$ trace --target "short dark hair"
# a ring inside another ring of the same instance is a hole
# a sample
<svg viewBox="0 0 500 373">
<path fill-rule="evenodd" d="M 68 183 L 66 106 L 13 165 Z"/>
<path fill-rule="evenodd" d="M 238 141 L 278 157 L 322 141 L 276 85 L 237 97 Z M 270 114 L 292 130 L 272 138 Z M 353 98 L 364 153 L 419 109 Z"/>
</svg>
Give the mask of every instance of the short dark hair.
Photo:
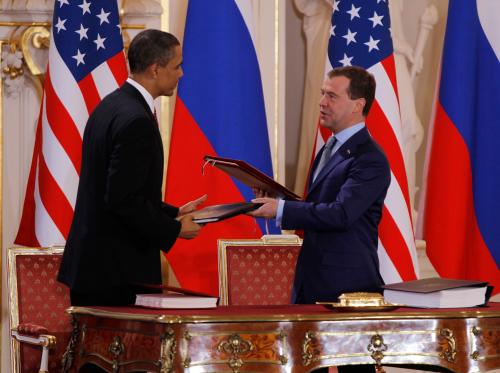
<svg viewBox="0 0 500 373">
<path fill-rule="evenodd" d="M 363 68 L 356 66 L 346 66 L 335 68 L 327 73 L 330 79 L 336 76 L 343 76 L 349 79 L 350 83 L 348 89 L 348 94 L 351 99 L 355 99 L 364 98 L 366 102 L 362 114 L 366 117 L 373 103 L 375 97 L 376 83 L 373 75 Z"/>
<path fill-rule="evenodd" d="M 162 67 L 166 65 L 173 56 L 174 47 L 180 45 L 178 39 L 173 35 L 167 32 L 153 29 L 149 29 L 141 32 L 135 36 L 130 44 L 128 51 L 128 60 L 131 73 L 140 73 L 145 71 L 152 64 L 157 63 Z"/>
</svg>

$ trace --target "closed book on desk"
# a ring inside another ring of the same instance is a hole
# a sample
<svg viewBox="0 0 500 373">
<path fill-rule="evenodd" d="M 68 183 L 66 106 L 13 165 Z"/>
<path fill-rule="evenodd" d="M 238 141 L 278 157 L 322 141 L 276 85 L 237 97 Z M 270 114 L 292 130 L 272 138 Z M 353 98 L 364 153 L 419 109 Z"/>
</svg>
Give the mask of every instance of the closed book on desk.
<svg viewBox="0 0 500 373">
<path fill-rule="evenodd" d="M 217 305 L 218 298 L 212 297 L 197 296 L 181 294 L 137 294 L 135 305 L 151 308 L 178 309 L 192 309 L 211 308 L 215 308 Z"/>
<path fill-rule="evenodd" d="M 384 285 L 384 297 L 386 302 L 391 303 L 403 304 L 412 307 L 435 308 L 455 308 L 472 307 L 484 304 L 487 299 L 487 282 L 438 278 L 423 279 Z"/>
<path fill-rule="evenodd" d="M 272 197 L 277 197 L 290 200 L 300 200 L 301 198 L 293 192 L 277 182 L 273 179 L 259 170 L 244 161 L 207 155 L 204 158 L 206 164 L 210 164 L 225 172 L 230 176 L 238 180 L 244 184 L 252 188 L 257 188 L 267 192 Z"/>
<path fill-rule="evenodd" d="M 189 214 L 193 216 L 193 222 L 199 224 L 203 224 L 221 221 L 259 208 L 262 204 L 258 203 L 254 203 L 240 202 L 241 203 L 236 203 L 215 205 L 209 206 L 199 210 L 197 210 Z"/>
</svg>

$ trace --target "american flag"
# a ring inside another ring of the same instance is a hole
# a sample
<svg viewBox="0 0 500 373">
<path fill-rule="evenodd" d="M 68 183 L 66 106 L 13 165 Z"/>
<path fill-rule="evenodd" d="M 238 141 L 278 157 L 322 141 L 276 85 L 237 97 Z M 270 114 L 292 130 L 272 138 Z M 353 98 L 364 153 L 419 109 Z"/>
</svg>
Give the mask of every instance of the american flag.
<svg viewBox="0 0 500 373">
<path fill-rule="evenodd" d="M 122 84 L 127 76 L 127 69 L 124 55 L 117 1 L 104 0 L 56 0 L 54 8 L 51 44 L 49 50 L 49 61 L 44 86 L 44 92 L 38 121 L 33 155 L 19 230 L 15 243 L 32 246 L 46 246 L 64 243 L 68 234 L 73 214 L 80 172 L 82 136 L 89 115 L 102 98 Z"/>
<path fill-rule="evenodd" d="M 334 67 L 354 65 L 363 67 L 373 74 L 377 85 L 375 101 L 367 118 L 366 124 L 371 134 L 383 149 L 389 160 L 391 171 L 391 181 L 385 202 L 382 219 L 379 228 L 379 243 L 378 254 L 380 259 L 382 275 L 386 283 L 411 280 L 416 278 L 418 271 L 418 263 L 412 221 L 407 179 L 402 150 L 402 130 L 397 93 L 396 75 L 390 29 L 390 20 L 387 0 L 334 0 L 326 67 L 326 73 Z M 330 134 L 323 128 L 318 127 L 315 146 L 313 151 L 315 157 Z"/>
</svg>

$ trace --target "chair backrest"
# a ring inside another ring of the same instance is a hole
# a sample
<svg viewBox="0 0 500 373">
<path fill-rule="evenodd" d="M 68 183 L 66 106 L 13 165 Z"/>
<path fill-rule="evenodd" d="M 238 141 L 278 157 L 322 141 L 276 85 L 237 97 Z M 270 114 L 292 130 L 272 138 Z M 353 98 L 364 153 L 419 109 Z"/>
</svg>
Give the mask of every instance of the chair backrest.
<svg viewBox="0 0 500 373">
<path fill-rule="evenodd" d="M 219 287 L 220 305 L 256 305 L 289 304 L 295 271 L 295 267 L 302 243 L 299 237 L 294 235 L 267 235 L 258 240 L 243 239 L 239 240 L 218 240 Z"/>
<path fill-rule="evenodd" d="M 13 328 L 22 323 L 31 323 L 45 327 L 49 334 L 56 336 L 57 340 L 56 348 L 49 353 L 49 371 L 60 371 L 62 354 L 64 353 L 72 331 L 69 315 L 65 311 L 70 305 L 69 291 L 67 287 L 56 280 L 63 249 L 62 247 L 53 247 L 51 248 L 9 248 L 8 253 L 8 273 L 10 317 L 10 327 Z M 12 372 L 38 372 L 40 365 L 41 351 L 39 347 L 21 343 L 11 338 L 11 352 Z"/>
</svg>

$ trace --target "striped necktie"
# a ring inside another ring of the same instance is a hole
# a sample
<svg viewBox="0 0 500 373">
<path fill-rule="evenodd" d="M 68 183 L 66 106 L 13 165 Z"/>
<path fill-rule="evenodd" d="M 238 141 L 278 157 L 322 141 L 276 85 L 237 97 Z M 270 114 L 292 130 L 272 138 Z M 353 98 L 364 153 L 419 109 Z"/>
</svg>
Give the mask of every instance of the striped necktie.
<svg viewBox="0 0 500 373">
<path fill-rule="evenodd" d="M 321 158 L 316 169 L 314 173 L 313 182 L 330 159 L 332 154 L 332 150 L 337 140 L 335 136 L 331 136 L 327 141 L 324 147 Z"/>
</svg>

